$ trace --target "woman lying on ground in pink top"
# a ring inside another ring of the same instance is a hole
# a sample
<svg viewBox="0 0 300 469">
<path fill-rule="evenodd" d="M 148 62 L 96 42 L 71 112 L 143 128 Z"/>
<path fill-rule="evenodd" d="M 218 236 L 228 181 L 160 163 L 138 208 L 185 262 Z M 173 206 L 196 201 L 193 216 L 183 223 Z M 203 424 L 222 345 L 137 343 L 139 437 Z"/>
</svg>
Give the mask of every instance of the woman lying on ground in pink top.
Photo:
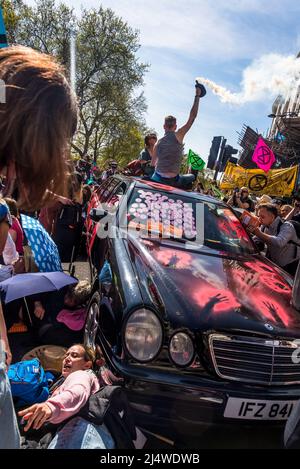
<svg viewBox="0 0 300 469">
<path fill-rule="evenodd" d="M 31 428 L 38 429 L 46 422 L 50 422 L 55 424 L 60 423 L 74 415 L 82 408 L 92 394 L 96 393 L 100 388 L 98 379 L 92 370 L 93 362 L 92 358 L 85 349 L 83 345 L 78 344 L 71 347 L 67 350 L 62 367 L 62 376 L 64 379 L 63 383 L 54 390 L 46 402 L 33 405 L 26 409 L 19 412 L 18 415 L 23 417 L 27 422 L 23 430 L 27 431 Z"/>
<path fill-rule="evenodd" d="M 106 363 L 99 347 L 97 346 L 96 361 L 81 344 L 76 344 L 67 350 L 62 367 L 62 378 L 52 388 L 51 396 L 44 403 L 36 404 L 18 413 L 26 422 L 24 429 L 25 433 L 31 428 L 38 431 L 44 424 L 50 423 L 56 425 L 63 423 L 58 429 L 50 443 L 47 449 L 101 449 L 128 448 L 143 448 L 146 438 L 134 424 L 130 412 L 130 405 L 121 393 L 117 394 L 118 404 L 112 404 L 111 411 L 114 415 L 110 422 L 98 416 L 105 417 L 108 408 L 100 403 L 101 399 L 98 392 L 100 388 L 105 391 L 107 385 L 117 385 L 123 380 L 115 376 L 102 365 Z M 96 399 L 97 412 L 92 406 L 92 420 L 78 413 L 86 408 L 85 404 L 90 405 L 90 398 L 93 394 L 92 400 L 98 395 L 100 401 Z M 92 371 L 93 361 L 99 369 L 99 377 Z M 111 391 L 118 390 L 118 386 L 112 386 Z M 106 397 L 102 395 L 104 399 L 108 399 L 109 392 Z M 123 415 L 119 414 L 120 408 Z"/>
</svg>

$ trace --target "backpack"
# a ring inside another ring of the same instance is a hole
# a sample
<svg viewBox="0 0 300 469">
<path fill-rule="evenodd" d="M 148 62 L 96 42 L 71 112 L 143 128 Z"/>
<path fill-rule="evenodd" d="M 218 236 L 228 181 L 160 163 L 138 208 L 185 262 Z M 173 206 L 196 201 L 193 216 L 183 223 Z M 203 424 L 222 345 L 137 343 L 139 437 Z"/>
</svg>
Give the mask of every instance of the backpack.
<svg viewBox="0 0 300 469">
<path fill-rule="evenodd" d="M 64 205 L 61 209 L 57 217 L 56 222 L 56 227 L 61 226 L 67 226 L 71 228 L 75 228 L 81 221 L 82 212 L 82 208 L 80 204 L 75 203 L 72 205 Z"/>
<path fill-rule="evenodd" d="M 45 372 L 38 359 L 34 357 L 34 359 L 22 361 L 11 365 L 8 370 L 8 376 L 10 383 L 13 398 L 17 407 L 21 407 L 46 401 L 49 396 L 49 391 L 47 377 Z"/>
<path fill-rule="evenodd" d="M 81 417 L 95 425 L 101 425 L 104 423 L 110 432 L 115 442 L 117 449 L 134 449 L 134 445 L 133 441 L 137 438 L 136 428 L 131 408 L 125 390 L 119 386 L 106 386 L 91 396 L 87 402 L 76 415 Z"/>
<path fill-rule="evenodd" d="M 290 244 L 294 244 L 295 246 L 299 246 L 300 248 L 300 222 L 298 222 L 294 220 L 287 220 L 288 222 L 292 224 L 294 228 L 298 239 L 299 239 L 299 243 L 296 242 L 291 240 L 289 242 Z M 281 227 L 285 222 L 284 221 L 280 221 L 278 224 L 277 229 L 277 235 L 279 234 Z"/>
<path fill-rule="evenodd" d="M 293 220 L 288 220 L 294 227 L 297 237 L 298 238 L 300 239 L 300 222 Z"/>
</svg>

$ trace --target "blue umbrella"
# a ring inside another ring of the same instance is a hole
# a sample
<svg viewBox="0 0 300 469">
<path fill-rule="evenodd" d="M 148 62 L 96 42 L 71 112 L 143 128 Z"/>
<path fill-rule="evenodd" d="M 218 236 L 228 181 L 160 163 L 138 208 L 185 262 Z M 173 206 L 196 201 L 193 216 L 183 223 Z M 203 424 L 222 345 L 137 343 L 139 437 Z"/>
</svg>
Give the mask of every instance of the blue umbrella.
<svg viewBox="0 0 300 469">
<path fill-rule="evenodd" d="M 61 264 L 59 253 L 56 245 L 48 233 L 44 228 L 39 221 L 31 217 L 21 214 L 21 220 L 23 229 L 34 257 L 35 262 L 40 272 L 55 272 L 63 270 Z"/>
<path fill-rule="evenodd" d="M 4 302 L 7 303 L 24 297 L 40 293 L 59 290 L 65 286 L 78 283 L 78 280 L 62 272 L 51 272 L 49 273 L 29 273 L 16 275 L 0 283 L 0 291 L 6 293 Z"/>
</svg>

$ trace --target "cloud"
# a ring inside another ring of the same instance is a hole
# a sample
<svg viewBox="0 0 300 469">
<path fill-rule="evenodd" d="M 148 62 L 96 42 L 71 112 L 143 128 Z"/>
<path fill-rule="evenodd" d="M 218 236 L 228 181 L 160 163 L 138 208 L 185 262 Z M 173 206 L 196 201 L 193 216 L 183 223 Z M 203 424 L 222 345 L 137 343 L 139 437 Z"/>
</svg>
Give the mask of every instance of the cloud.
<svg viewBox="0 0 300 469">
<path fill-rule="evenodd" d="M 193 99 L 193 80 L 198 74 L 207 77 L 222 85 L 233 92 L 242 93 L 248 88 L 243 82 L 247 77 L 243 72 L 249 69 L 251 76 L 251 66 L 262 57 L 274 53 L 286 56 L 297 52 L 296 46 L 300 47 L 300 38 L 298 23 L 300 8 L 300 0 L 290 0 L 286 2 L 279 0 L 177 0 L 167 0 L 62 0 L 80 12 L 82 5 L 87 8 L 109 7 L 132 27 L 140 30 L 141 49 L 137 52 L 142 61 L 150 63 L 150 68 L 145 77 L 145 94 L 148 106 L 147 125 L 156 129 L 161 135 L 163 118 L 168 113 L 176 115 L 180 125 L 186 121 Z M 250 102 L 243 108 L 234 108 L 222 103 L 210 91 L 200 105 L 199 117 L 186 137 L 186 148 L 190 147 L 205 157 L 208 152 L 213 135 L 223 135 L 228 138 L 231 145 L 236 146 L 236 130 L 240 130 L 244 122 L 262 130 L 268 125 L 266 115 L 271 112 L 272 96 L 267 91 L 259 104 Z M 25 0 L 32 4 L 34 0 Z"/>
<path fill-rule="evenodd" d="M 293 56 L 284 56 L 277 54 L 268 54 L 255 61 L 246 68 L 243 72 L 243 79 L 241 83 L 242 90 L 238 93 L 234 93 L 208 79 L 202 77 L 198 77 L 198 81 L 203 83 L 210 87 L 214 94 L 218 95 L 222 102 L 239 105 L 255 101 L 262 101 L 271 96 L 275 97 L 279 94 L 286 98 L 292 93 L 296 91 L 300 85 L 300 60 Z"/>
<path fill-rule="evenodd" d="M 129 25 L 140 31 L 141 44 L 145 47 L 151 47 L 176 51 L 178 53 L 185 53 L 188 57 L 224 61 L 234 58 L 254 57 L 259 50 L 263 51 L 264 44 L 273 38 L 265 37 L 264 32 L 260 33 L 253 31 L 253 24 L 241 24 L 237 13 L 248 11 L 249 7 L 253 11 L 259 10 L 258 4 L 256 0 L 252 6 L 250 1 L 240 1 L 230 0 L 226 2 L 218 0 L 186 0 L 183 4 L 182 0 L 173 1 L 165 0 L 156 1 L 150 0 L 101 0 L 102 7 L 111 8 L 118 15 L 127 21 Z M 63 0 L 68 4 L 73 7 L 79 12 L 83 8 L 99 7 L 99 0 Z M 269 14 L 273 9 L 268 2 Z M 27 0 L 28 3 L 33 3 L 33 0 Z"/>
</svg>

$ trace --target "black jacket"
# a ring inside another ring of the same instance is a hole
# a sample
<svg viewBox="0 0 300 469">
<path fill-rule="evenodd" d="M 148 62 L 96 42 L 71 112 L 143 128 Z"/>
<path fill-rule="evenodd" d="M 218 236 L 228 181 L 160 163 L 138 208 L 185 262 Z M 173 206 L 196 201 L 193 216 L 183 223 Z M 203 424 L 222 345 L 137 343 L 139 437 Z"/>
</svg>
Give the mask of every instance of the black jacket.
<svg viewBox="0 0 300 469">
<path fill-rule="evenodd" d="M 117 449 L 134 449 L 133 439 L 134 441 L 136 438 L 136 431 L 133 417 L 126 394 L 123 388 L 119 386 L 106 386 L 91 396 L 85 405 L 76 416 L 79 416 L 96 425 L 100 425 L 104 423 L 110 432 L 115 442 Z"/>
</svg>

